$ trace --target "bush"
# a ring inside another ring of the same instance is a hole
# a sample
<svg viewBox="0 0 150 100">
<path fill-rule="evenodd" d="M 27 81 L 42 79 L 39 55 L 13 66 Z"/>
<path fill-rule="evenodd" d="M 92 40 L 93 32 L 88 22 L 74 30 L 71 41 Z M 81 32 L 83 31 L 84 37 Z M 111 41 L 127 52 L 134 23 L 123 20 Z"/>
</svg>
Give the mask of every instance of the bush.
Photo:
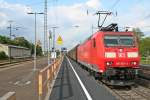
<svg viewBox="0 0 150 100">
<path fill-rule="evenodd" d="M 1 51 L 0 54 L 0 59 L 2 60 L 3 59 L 7 59 L 9 57 L 4 53 L 6 52 Z"/>
</svg>

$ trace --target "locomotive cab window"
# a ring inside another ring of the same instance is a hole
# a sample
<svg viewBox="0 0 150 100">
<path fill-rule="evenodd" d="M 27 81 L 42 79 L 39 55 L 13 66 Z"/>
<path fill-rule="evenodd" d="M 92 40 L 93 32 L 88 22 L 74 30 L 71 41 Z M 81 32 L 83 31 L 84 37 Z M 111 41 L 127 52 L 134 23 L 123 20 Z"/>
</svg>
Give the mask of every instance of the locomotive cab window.
<svg viewBox="0 0 150 100">
<path fill-rule="evenodd" d="M 93 42 L 93 46 L 95 49 L 96 45 L 96 41 L 94 37 Z"/>
<path fill-rule="evenodd" d="M 133 36 L 120 36 L 120 42 L 119 40 L 120 44 L 120 45 L 125 46 L 133 46 L 134 44 L 134 40 Z"/>
<path fill-rule="evenodd" d="M 104 38 L 105 47 L 106 46 L 117 46 L 118 44 L 118 36 L 107 36 L 107 34 Z"/>
<path fill-rule="evenodd" d="M 129 35 L 105 35 L 104 40 L 105 46 L 134 46 L 134 40 L 133 36 Z"/>
</svg>

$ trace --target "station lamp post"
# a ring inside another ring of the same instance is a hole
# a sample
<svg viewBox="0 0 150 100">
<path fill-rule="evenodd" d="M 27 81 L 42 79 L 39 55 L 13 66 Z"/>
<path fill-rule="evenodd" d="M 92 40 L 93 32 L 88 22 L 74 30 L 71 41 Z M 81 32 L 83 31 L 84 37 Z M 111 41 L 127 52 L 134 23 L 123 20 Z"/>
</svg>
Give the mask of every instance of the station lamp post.
<svg viewBox="0 0 150 100">
<path fill-rule="evenodd" d="M 43 13 L 32 12 L 27 14 L 31 14 L 35 16 L 35 37 L 34 46 L 35 44 L 34 49 L 34 69 L 33 69 L 35 72 L 36 68 L 36 48 L 37 42 L 36 44 L 37 40 L 37 27 L 36 18 L 38 14 L 45 14 Z"/>
</svg>

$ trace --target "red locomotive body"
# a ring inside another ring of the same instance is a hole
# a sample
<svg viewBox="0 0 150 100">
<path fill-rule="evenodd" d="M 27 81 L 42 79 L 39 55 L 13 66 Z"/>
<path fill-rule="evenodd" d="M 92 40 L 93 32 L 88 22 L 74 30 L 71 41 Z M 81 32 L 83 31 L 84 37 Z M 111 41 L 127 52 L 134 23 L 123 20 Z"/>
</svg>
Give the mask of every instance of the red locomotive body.
<svg viewBox="0 0 150 100">
<path fill-rule="evenodd" d="M 85 65 L 87 70 L 91 72 L 95 77 L 97 79 L 101 79 L 103 80 L 107 83 L 111 85 L 130 85 L 134 84 L 134 80 L 135 80 L 138 73 L 140 58 L 138 50 L 138 45 L 136 40 L 137 40 L 133 32 L 126 32 L 104 31 L 99 31 L 97 32 L 89 38 L 83 43 L 77 46 L 74 50 L 76 57 L 72 57 L 83 65 Z"/>
</svg>

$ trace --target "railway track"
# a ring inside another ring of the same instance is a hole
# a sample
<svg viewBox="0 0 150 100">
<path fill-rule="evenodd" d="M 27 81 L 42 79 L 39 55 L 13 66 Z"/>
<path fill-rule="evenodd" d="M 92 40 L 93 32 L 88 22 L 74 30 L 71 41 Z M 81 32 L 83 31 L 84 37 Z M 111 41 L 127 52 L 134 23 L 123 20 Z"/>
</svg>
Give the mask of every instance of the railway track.
<svg viewBox="0 0 150 100">
<path fill-rule="evenodd" d="M 143 79 L 148 80 L 150 81 L 150 65 L 145 65 L 147 66 L 141 65 L 141 71 L 139 73 L 139 78 Z"/>
<path fill-rule="evenodd" d="M 21 64 L 28 61 L 32 61 L 34 59 L 24 59 L 26 60 L 12 62 L 10 63 L 1 63 L 0 65 L 0 69 L 3 68 L 10 67 L 16 65 Z"/>
<path fill-rule="evenodd" d="M 4 62 L 0 62 L 0 68 L 4 68 L 10 66 L 19 64 L 27 61 L 31 61 L 35 59 L 33 58 L 28 58 L 26 59 L 20 59 L 14 60 L 10 63 L 8 60 Z M 37 60 L 41 58 L 43 57 L 37 57 Z"/>
<path fill-rule="evenodd" d="M 116 96 L 118 100 L 150 100 L 150 80 L 146 78 L 147 79 L 140 77 L 137 81 L 135 85 L 136 86 L 128 87 L 114 87 L 108 86 L 104 83 L 100 81 L 97 82 L 100 83 L 102 85 L 115 96 Z M 148 74 L 144 74 L 145 76 Z M 147 71 L 150 71 L 150 67 L 149 70 Z"/>
<path fill-rule="evenodd" d="M 117 96 L 115 97 L 119 100 L 150 100 L 150 87 L 149 87 L 142 82 L 140 81 L 142 80 L 138 80 L 141 82 L 140 85 L 137 80 L 137 83 L 139 84 L 135 84 L 135 86 L 129 87 L 115 87 L 109 86 L 104 83 L 100 81 L 97 82 L 102 85 L 103 85 L 103 87 L 107 89 L 109 91 L 115 96 Z"/>
<path fill-rule="evenodd" d="M 136 88 L 135 86 L 129 87 L 114 87 L 108 86 L 102 82 L 100 81 L 97 82 L 102 85 L 103 85 L 104 89 L 105 88 L 110 92 L 119 100 L 150 100 L 150 88 L 147 88 L 143 86 L 136 84 Z"/>
<path fill-rule="evenodd" d="M 119 99 L 120 100 L 150 100 L 150 89 L 146 88 L 142 86 L 137 85 L 139 86 L 135 87 L 130 88 L 132 89 L 124 89 L 126 88 L 118 89 L 111 89 L 116 95 Z"/>
<path fill-rule="evenodd" d="M 21 58 L 19 59 L 12 59 L 11 62 L 8 60 L 0 61 L 0 66 L 10 64 L 22 62 L 26 61 L 33 60 L 33 58 L 23 58 L 25 59 Z"/>
<path fill-rule="evenodd" d="M 110 92 L 113 94 L 111 95 L 113 95 L 119 100 L 150 100 L 150 88 L 148 88 L 138 84 L 135 84 L 135 86 L 129 87 L 115 87 L 109 86 L 104 83 L 100 81 L 97 82 Z"/>
</svg>

